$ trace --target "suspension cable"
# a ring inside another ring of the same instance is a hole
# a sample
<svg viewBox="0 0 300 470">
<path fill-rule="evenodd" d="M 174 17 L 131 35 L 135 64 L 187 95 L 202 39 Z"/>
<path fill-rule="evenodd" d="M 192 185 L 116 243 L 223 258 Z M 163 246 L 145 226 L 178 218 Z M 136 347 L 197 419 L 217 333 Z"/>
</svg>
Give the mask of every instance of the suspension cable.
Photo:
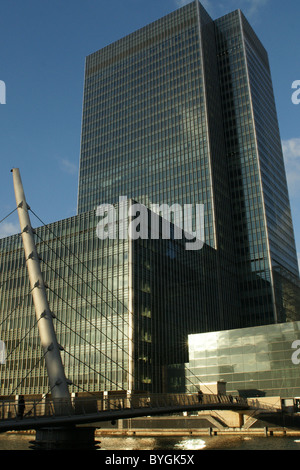
<svg viewBox="0 0 300 470">
<path fill-rule="evenodd" d="M 5 220 L 16 211 L 17 211 L 18 207 L 17 207 L 13 210 L 1 220 L 0 219 L 0 223 L 1 223 Z"/>
</svg>

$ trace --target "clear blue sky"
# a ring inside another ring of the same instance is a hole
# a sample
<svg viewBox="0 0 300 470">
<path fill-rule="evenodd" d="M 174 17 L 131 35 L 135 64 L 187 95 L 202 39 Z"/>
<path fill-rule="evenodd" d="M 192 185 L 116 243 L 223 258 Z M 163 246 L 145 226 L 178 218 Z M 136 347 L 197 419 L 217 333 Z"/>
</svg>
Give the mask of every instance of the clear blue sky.
<svg viewBox="0 0 300 470">
<path fill-rule="evenodd" d="M 87 55 L 167 14 L 188 2 L 183 0 L 1 0 L 0 9 L 0 79 L 6 83 L 6 105 L 0 105 L 0 153 L 1 157 L 0 190 L 0 220 L 15 207 L 11 168 L 20 167 L 27 200 L 34 211 L 47 223 L 76 215 L 84 68 L 84 62 Z M 222 0 L 204 0 L 203 4 L 214 19 L 237 8 L 242 9 L 269 53 L 281 135 L 283 143 L 298 253 L 300 249 L 300 105 L 294 105 L 291 100 L 293 82 L 300 79 L 300 0 Z M 15 214 L 0 225 L 0 237 L 19 231 L 18 221 Z M 35 226 L 40 225 L 36 220 L 31 220 Z"/>
</svg>

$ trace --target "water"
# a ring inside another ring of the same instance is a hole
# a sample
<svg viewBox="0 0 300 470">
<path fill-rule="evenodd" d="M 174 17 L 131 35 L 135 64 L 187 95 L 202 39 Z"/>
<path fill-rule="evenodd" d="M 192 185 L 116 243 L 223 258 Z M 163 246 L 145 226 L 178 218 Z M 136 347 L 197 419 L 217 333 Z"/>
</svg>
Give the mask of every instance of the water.
<svg viewBox="0 0 300 470">
<path fill-rule="evenodd" d="M 205 436 L 200 438 L 196 437 L 169 438 L 165 437 L 161 438 L 127 437 L 96 437 L 96 441 L 101 441 L 100 450 L 114 451 L 129 450 L 139 451 L 140 450 L 148 450 L 161 451 L 168 450 L 187 451 L 226 450 L 300 450 L 300 437 L 257 437 L 235 436 L 217 436 L 213 437 Z M 34 436 L 11 434 L 0 434 L 0 450 L 30 450 L 30 442 L 34 440 Z"/>
</svg>

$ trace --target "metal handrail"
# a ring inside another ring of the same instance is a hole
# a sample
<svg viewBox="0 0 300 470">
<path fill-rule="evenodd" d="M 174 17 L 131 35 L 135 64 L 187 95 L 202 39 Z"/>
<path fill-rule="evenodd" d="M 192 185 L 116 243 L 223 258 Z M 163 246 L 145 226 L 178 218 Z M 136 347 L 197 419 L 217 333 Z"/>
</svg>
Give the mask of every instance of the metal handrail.
<svg viewBox="0 0 300 470">
<path fill-rule="evenodd" d="M 276 410 L 276 411 L 280 409 L 280 407 L 265 403 L 261 402 L 259 402 L 259 400 L 255 399 L 248 399 L 248 404 L 249 406 L 258 410 L 265 410 L 272 411 Z M 258 401 L 258 404 L 257 402 Z"/>
<path fill-rule="evenodd" d="M 249 406 L 248 400 L 241 397 L 233 397 L 226 395 L 213 395 L 203 394 L 200 398 L 198 394 L 173 394 L 161 394 L 119 395 L 90 398 L 76 397 L 73 401 L 71 409 L 66 407 L 63 399 L 59 404 L 57 399 L 55 403 L 51 400 L 47 401 L 35 400 L 26 401 L 25 408 L 22 414 L 17 402 L 8 400 L 0 401 L 0 421 L 7 420 L 17 420 L 29 418 L 36 420 L 42 417 L 47 417 L 85 415 L 100 413 L 107 411 L 120 411 L 118 412 L 146 408 L 159 408 L 164 409 L 180 407 L 194 407 L 198 405 L 227 405 L 231 406 L 240 405 Z M 57 414 L 58 408 L 62 411 Z M 61 407 L 56 406 L 61 403 Z"/>
</svg>

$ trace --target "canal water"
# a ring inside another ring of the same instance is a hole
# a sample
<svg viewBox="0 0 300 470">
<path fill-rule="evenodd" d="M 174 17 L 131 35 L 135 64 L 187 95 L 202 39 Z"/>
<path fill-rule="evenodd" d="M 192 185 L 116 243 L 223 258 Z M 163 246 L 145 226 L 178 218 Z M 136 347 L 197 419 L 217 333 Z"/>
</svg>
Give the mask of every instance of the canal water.
<svg viewBox="0 0 300 470">
<path fill-rule="evenodd" d="M 96 441 L 99 441 L 99 451 L 119 451 L 126 450 L 131 451 L 148 450 L 161 451 L 170 450 L 182 452 L 187 451 L 226 450 L 300 450 L 300 437 L 257 437 L 235 436 L 223 436 L 207 437 L 205 436 L 200 438 L 196 437 L 168 438 L 165 437 L 161 438 L 125 437 L 96 437 Z M 0 450 L 30 450 L 31 443 L 34 439 L 34 436 L 11 434 L 0 434 Z"/>
</svg>

